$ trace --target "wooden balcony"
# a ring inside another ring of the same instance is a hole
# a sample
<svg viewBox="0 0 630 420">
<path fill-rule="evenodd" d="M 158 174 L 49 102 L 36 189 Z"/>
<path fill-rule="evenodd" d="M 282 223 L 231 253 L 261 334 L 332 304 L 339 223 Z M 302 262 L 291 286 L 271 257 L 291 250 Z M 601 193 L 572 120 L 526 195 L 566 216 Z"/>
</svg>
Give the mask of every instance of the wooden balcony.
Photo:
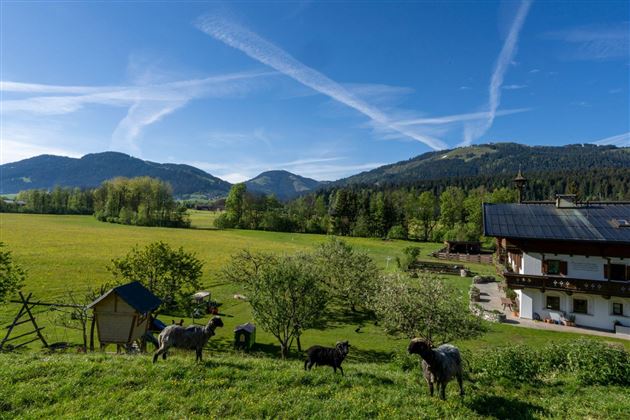
<svg viewBox="0 0 630 420">
<path fill-rule="evenodd" d="M 509 288 L 514 289 L 532 288 L 544 290 L 555 290 L 570 293 L 580 293 L 601 295 L 607 297 L 613 296 L 624 297 L 630 297 L 630 281 L 585 280 L 560 276 L 547 276 L 525 275 L 507 272 L 503 274 Z"/>
</svg>

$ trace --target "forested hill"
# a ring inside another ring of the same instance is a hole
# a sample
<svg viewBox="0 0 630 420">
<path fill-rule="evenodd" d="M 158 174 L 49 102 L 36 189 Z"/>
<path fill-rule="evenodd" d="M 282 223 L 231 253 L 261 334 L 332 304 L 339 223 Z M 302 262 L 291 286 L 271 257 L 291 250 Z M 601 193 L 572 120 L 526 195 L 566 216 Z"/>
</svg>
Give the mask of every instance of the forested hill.
<svg viewBox="0 0 630 420">
<path fill-rule="evenodd" d="M 0 166 L 1 181 L 0 186 L 0 193 L 16 193 L 22 190 L 33 189 L 51 189 L 56 186 L 77 187 L 97 187 L 104 181 L 118 176 L 127 177 L 148 176 L 161 179 L 170 183 L 175 195 L 182 195 L 200 193 L 210 197 L 221 197 L 226 196 L 231 184 L 192 166 L 180 164 L 163 164 L 142 160 L 116 151 L 84 155 L 81 159 L 49 155 L 43 155 L 13 163 L 4 164 Z"/>
<path fill-rule="evenodd" d="M 285 200 L 315 189 L 322 184 L 314 179 L 304 177 L 282 170 L 266 171 L 251 180 L 245 182 L 248 191 L 268 195 L 274 194 L 280 200 Z"/>
<path fill-rule="evenodd" d="M 556 147 L 550 146 L 530 146 L 513 143 L 495 143 L 426 153 L 411 159 L 384 166 L 337 181 L 334 185 L 362 184 L 367 185 L 404 185 L 427 180 L 444 180 L 467 177 L 514 176 L 520 165 L 525 173 L 535 173 L 612 168 L 630 168 L 630 147 L 618 148 L 614 146 L 570 145 Z"/>
</svg>

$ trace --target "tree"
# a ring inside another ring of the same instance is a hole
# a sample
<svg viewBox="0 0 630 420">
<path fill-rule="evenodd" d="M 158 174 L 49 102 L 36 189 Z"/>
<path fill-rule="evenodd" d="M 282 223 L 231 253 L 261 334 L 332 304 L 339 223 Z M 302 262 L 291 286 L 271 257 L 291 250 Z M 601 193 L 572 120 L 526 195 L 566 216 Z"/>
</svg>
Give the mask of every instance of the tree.
<svg viewBox="0 0 630 420">
<path fill-rule="evenodd" d="M 457 339 L 471 338 L 480 335 L 483 331 L 483 327 L 479 318 L 473 315 L 468 309 L 464 300 L 460 294 L 437 277 L 423 274 L 417 279 L 404 279 L 400 276 L 388 276 L 383 278 L 374 305 L 374 309 L 386 332 L 393 335 L 400 335 L 410 338 L 421 337 L 437 345 Z"/>
<path fill-rule="evenodd" d="M 252 309 L 253 317 L 262 329 L 273 335 L 280 344 L 282 358 L 287 357 L 294 340 L 299 339 L 303 331 L 315 325 L 323 314 L 328 297 L 322 286 L 321 280 L 310 256 L 302 254 L 291 256 L 276 256 L 268 254 L 244 251 L 232 257 L 231 261 L 223 270 L 224 278 L 242 285 Z"/>
<path fill-rule="evenodd" d="M 244 209 L 244 203 L 246 191 L 246 185 L 243 183 L 237 183 L 232 186 L 228 194 L 225 205 L 226 218 L 233 227 L 241 227 Z"/>
<path fill-rule="evenodd" d="M 20 289 L 26 277 L 25 271 L 17 264 L 13 260 L 11 251 L 1 249 L 6 246 L 0 241 L 0 304 L 4 303 L 9 296 Z"/>
<path fill-rule="evenodd" d="M 143 249 L 135 247 L 125 257 L 112 259 L 112 263 L 108 268 L 118 281 L 139 281 L 153 293 L 161 299 L 166 307 L 174 308 L 183 299 L 189 299 L 191 294 L 195 292 L 200 286 L 199 280 L 202 274 L 203 262 L 198 259 L 194 253 L 188 253 L 181 247 L 177 250 L 172 249 L 168 244 L 160 241 L 149 244 Z"/>
<path fill-rule="evenodd" d="M 465 197 L 464 191 L 461 188 L 449 186 L 440 196 L 440 221 L 445 228 L 450 229 L 458 223 L 463 222 L 464 217 L 463 204 Z"/>
<path fill-rule="evenodd" d="M 359 305 L 364 307 L 372 297 L 378 280 L 379 271 L 373 260 L 365 253 L 355 251 L 350 245 L 343 241 L 333 237 L 328 241 L 320 245 L 315 254 L 317 269 L 321 272 L 324 282 L 330 289 L 333 295 L 349 306 L 354 313 Z"/>
<path fill-rule="evenodd" d="M 425 191 L 418 197 L 418 218 L 422 227 L 422 240 L 426 242 L 429 238 L 434 227 L 437 222 L 439 213 L 439 209 L 436 197 L 431 191 Z"/>
</svg>

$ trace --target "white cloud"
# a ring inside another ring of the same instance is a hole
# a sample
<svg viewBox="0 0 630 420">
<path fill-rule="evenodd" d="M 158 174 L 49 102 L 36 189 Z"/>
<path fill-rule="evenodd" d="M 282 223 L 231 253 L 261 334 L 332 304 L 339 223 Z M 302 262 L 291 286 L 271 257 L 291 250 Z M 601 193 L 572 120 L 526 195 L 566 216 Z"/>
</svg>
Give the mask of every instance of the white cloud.
<svg viewBox="0 0 630 420">
<path fill-rule="evenodd" d="M 104 87 L 82 86 L 60 86 L 4 81 L 0 82 L 0 91 L 36 94 L 56 93 L 64 96 L 32 96 L 25 99 L 2 100 L 0 108 L 3 114 L 20 113 L 39 115 L 59 115 L 73 113 L 88 105 L 104 105 L 118 107 L 129 107 L 128 113 L 113 131 L 111 146 L 116 149 L 138 154 L 139 150 L 136 141 L 145 127 L 159 121 L 164 117 L 182 107 L 192 100 L 203 97 L 222 97 L 240 94 L 251 89 L 250 83 L 255 79 L 274 74 L 270 72 L 242 72 L 206 77 L 208 78 L 185 80 L 159 84 Z"/>
<path fill-rule="evenodd" d="M 319 72 L 305 65 L 280 48 L 247 29 L 216 16 L 210 15 L 200 19 L 197 25 L 200 30 L 231 47 L 241 51 L 253 59 L 268 66 L 314 90 L 331 98 L 363 114 L 372 120 L 390 129 L 424 143 L 434 149 L 442 149 L 446 147 L 445 143 L 433 137 L 399 126 L 384 113 L 380 110 L 359 98 L 348 89 Z"/>
<path fill-rule="evenodd" d="M 625 133 L 605 138 L 590 142 L 599 145 L 614 145 L 620 147 L 630 147 L 630 131 Z"/>
<path fill-rule="evenodd" d="M 492 125 L 496 115 L 496 111 L 500 103 L 501 95 L 501 89 L 508 66 L 513 62 L 516 52 L 518 43 L 519 35 L 531 5 L 531 0 L 523 0 L 520 5 L 498 58 L 489 85 L 488 118 L 481 124 L 471 124 L 467 126 L 464 131 L 464 140 L 461 145 L 468 145 L 478 138 L 485 134 Z"/>
<path fill-rule="evenodd" d="M 622 58 L 627 58 L 630 54 L 630 22 L 626 21 L 605 25 L 599 24 L 583 26 L 565 30 L 550 32 L 543 35 L 544 38 L 554 40 L 562 41 L 571 45 L 570 49 L 563 55 L 563 58 L 574 60 L 602 60 Z"/>
<path fill-rule="evenodd" d="M 527 87 L 527 85 L 511 84 L 510 85 L 506 85 L 502 87 L 503 89 L 508 90 L 514 90 L 523 89 Z"/>
<path fill-rule="evenodd" d="M 317 158 L 301 158 L 289 161 L 272 163 L 249 160 L 237 162 L 219 163 L 199 161 L 186 161 L 185 163 L 208 172 L 231 183 L 240 182 L 253 178 L 263 172 L 273 170 L 286 170 L 293 173 L 318 180 L 334 180 L 363 171 L 372 169 L 387 164 L 382 162 L 356 163 L 342 163 L 349 158 L 343 157 L 321 157 Z"/>
<path fill-rule="evenodd" d="M 0 141 L 0 164 L 14 162 L 39 155 L 46 154 L 74 157 L 80 157 L 81 155 L 75 152 L 55 147 L 51 147 L 46 145 L 42 145 L 27 143 L 21 141 L 11 140 L 3 137 Z"/>
<path fill-rule="evenodd" d="M 446 116 L 421 118 L 397 122 L 400 125 L 440 125 L 466 121 L 486 119 L 490 117 L 490 111 L 480 112 L 459 114 Z M 518 109 L 512 109 L 496 111 L 494 117 L 514 114 L 529 111 L 529 108 L 522 108 Z"/>
<path fill-rule="evenodd" d="M 534 74 L 540 72 L 540 70 L 536 68 L 532 69 L 529 72 L 529 73 Z"/>
</svg>

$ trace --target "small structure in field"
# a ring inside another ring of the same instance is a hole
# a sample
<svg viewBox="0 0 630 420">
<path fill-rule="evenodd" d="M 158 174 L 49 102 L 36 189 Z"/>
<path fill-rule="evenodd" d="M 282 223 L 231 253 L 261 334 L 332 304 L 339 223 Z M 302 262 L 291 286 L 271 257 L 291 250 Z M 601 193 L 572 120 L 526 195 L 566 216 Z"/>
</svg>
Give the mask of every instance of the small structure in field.
<svg viewBox="0 0 630 420">
<path fill-rule="evenodd" d="M 249 350 L 253 347 L 255 343 L 256 329 L 255 325 L 250 323 L 247 323 L 236 326 L 234 330 L 235 336 L 235 347 L 241 349 L 245 350 Z"/>
<path fill-rule="evenodd" d="M 94 316 L 97 328 L 99 341 L 103 349 L 107 344 L 130 345 L 135 341 L 141 339 L 147 332 L 151 323 L 151 314 L 163 302 L 140 283 L 136 281 L 128 284 L 115 287 L 87 306 L 94 310 Z"/>
</svg>

